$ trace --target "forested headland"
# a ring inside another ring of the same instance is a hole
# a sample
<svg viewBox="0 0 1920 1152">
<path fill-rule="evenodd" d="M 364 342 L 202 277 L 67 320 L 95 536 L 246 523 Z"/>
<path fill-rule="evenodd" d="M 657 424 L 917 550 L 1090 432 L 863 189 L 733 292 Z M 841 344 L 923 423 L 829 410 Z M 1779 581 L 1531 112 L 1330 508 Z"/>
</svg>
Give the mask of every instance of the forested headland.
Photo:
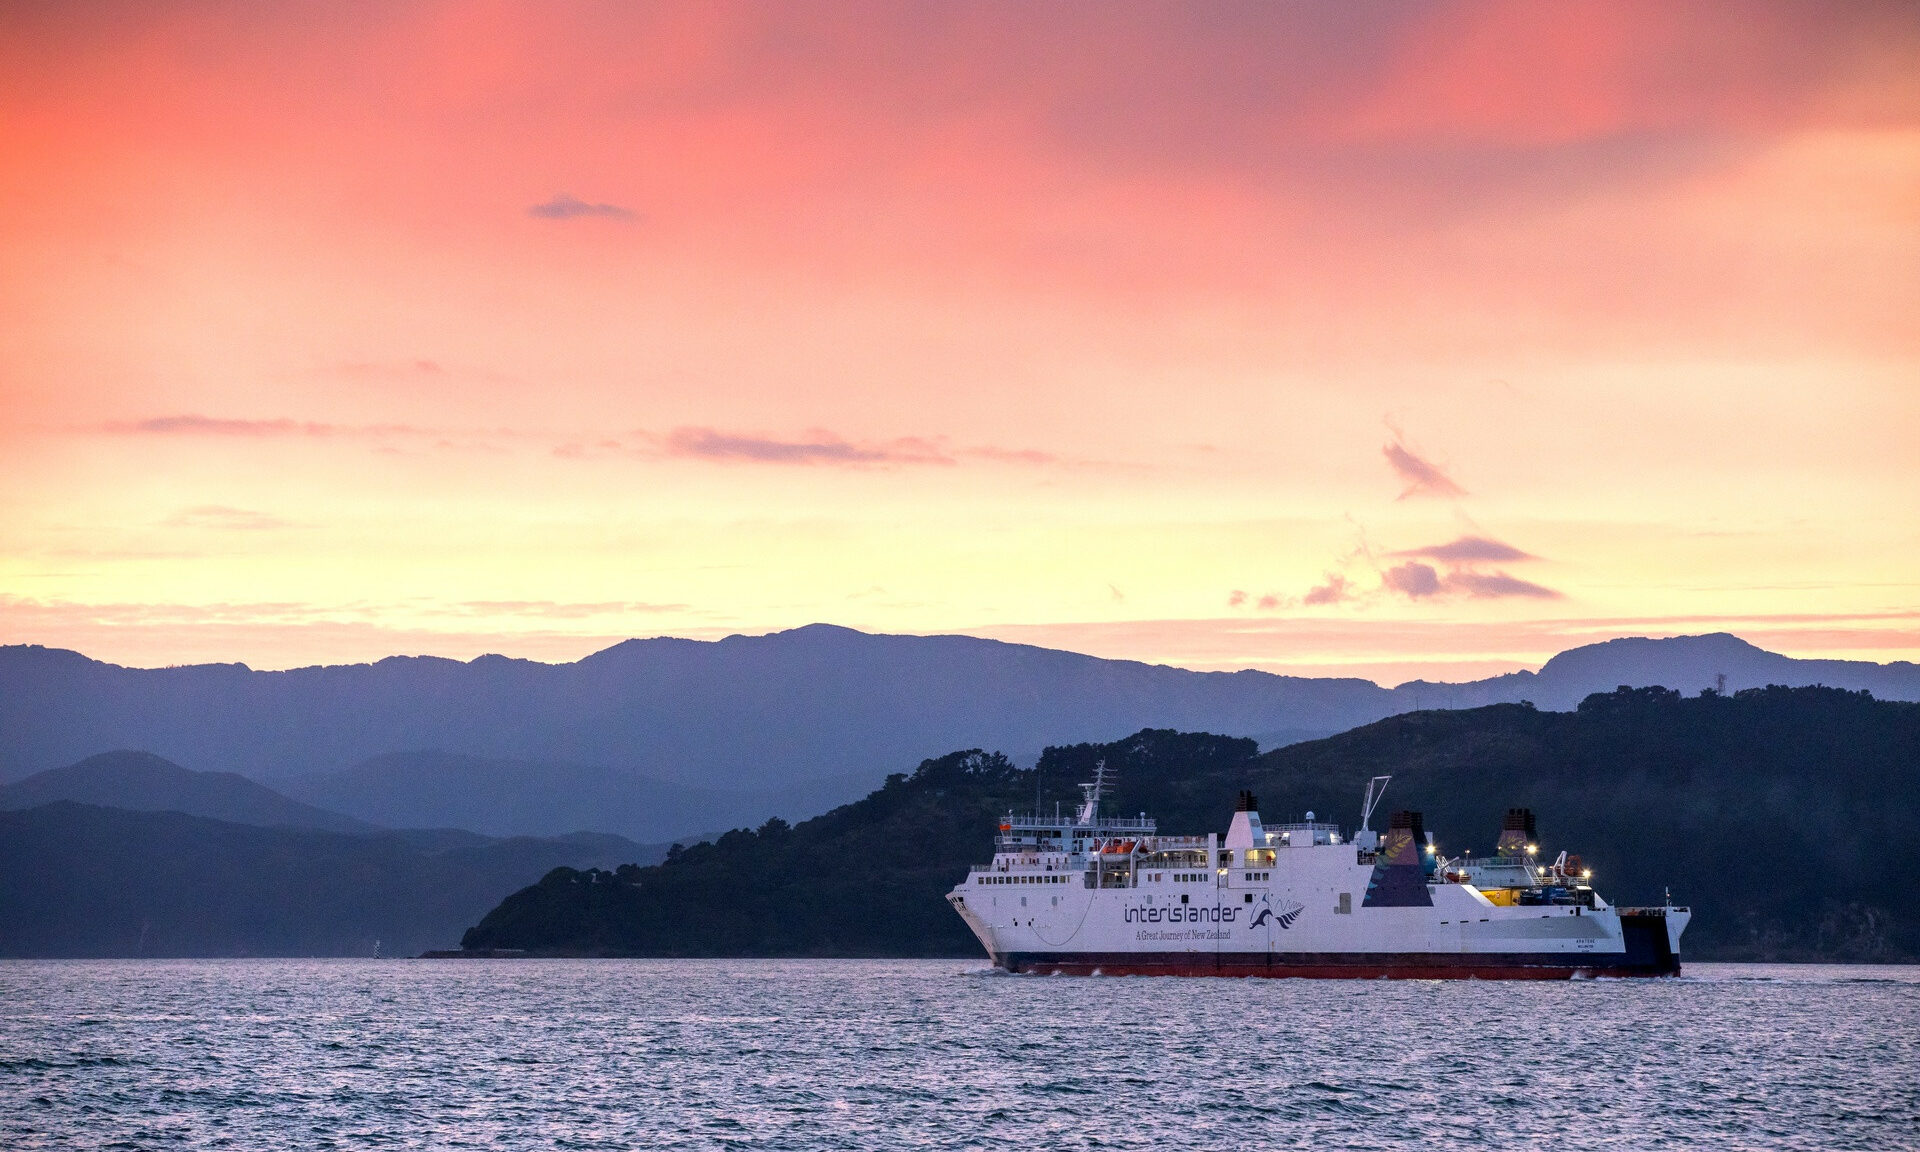
<svg viewBox="0 0 1920 1152">
<path fill-rule="evenodd" d="M 1420 809 L 1445 853 L 1491 850 L 1505 807 L 1523 805 L 1537 812 L 1544 851 L 1574 850 L 1595 869 L 1595 884 L 1614 903 L 1657 903 L 1666 889 L 1697 913 L 1685 943 L 1690 959 L 1888 961 L 1920 959 L 1920 921 L 1911 898 L 1920 870 L 1913 848 L 1920 766 L 1920 705 L 1874 700 L 1868 693 L 1818 688 L 1758 688 L 1726 695 L 1641 688 L 1589 695 L 1573 712 L 1548 712 L 1524 703 L 1402 714 L 1340 735 L 1259 754 L 1253 740 L 1149 729 L 1117 742 L 1050 747 L 1030 771 L 977 748 L 926 760 L 861 800 L 791 827 L 780 819 L 674 851 L 659 866 L 580 871 L 563 867 L 506 899 L 463 937 L 464 948 L 552 955 L 721 956 L 970 956 L 979 947 L 941 897 L 973 864 L 989 859 L 996 818 L 1009 810 L 1071 803 L 1098 759 L 1120 772 L 1114 810 L 1151 813 L 1166 832 L 1224 830 L 1238 789 L 1255 790 L 1270 822 L 1306 812 L 1354 825 L 1362 786 L 1371 775 L 1392 774 L 1388 807 Z"/>
</svg>

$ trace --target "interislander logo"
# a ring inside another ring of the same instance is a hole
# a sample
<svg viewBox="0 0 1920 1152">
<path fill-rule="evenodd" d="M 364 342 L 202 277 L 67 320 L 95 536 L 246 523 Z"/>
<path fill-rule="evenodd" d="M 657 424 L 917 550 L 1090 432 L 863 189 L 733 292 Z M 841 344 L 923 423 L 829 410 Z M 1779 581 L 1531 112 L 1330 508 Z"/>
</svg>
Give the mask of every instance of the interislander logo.
<svg viewBox="0 0 1920 1152">
<path fill-rule="evenodd" d="M 1294 901 L 1288 901 L 1285 907 L 1276 915 L 1272 906 L 1261 907 L 1248 927 L 1258 927 L 1269 922 L 1277 924 L 1282 930 L 1289 929 L 1304 911 L 1304 906 Z M 1267 897 L 1262 896 L 1262 903 L 1267 904 Z"/>
<path fill-rule="evenodd" d="M 1128 923 L 1234 923 L 1239 909 L 1231 906 L 1195 906 L 1175 905 L 1169 906 L 1127 907 L 1123 908 L 1123 920 Z"/>
</svg>

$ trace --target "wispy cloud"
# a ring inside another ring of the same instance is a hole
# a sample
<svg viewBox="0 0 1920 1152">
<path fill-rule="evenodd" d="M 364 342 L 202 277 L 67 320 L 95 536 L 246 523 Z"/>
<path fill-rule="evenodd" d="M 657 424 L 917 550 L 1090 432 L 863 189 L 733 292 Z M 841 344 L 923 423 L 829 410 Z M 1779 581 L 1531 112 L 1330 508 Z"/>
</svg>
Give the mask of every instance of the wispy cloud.
<svg viewBox="0 0 1920 1152">
<path fill-rule="evenodd" d="M 628 208 L 608 203 L 594 203 L 582 201 L 562 192 L 546 202 L 530 206 L 527 210 L 528 214 L 539 219 L 554 220 L 566 220 L 595 217 L 624 220 L 637 220 L 637 214 Z"/>
<path fill-rule="evenodd" d="M 98 426 L 97 430 L 116 435 L 203 436 L 246 438 L 358 436 L 377 435 L 431 435 L 430 430 L 403 424 L 349 425 L 282 418 L 259 419 L 214 417 L 190 413 L 151 417 L 130 421 L 110 421 Z"/>
<path fill-rule="evenodd" d="M 334 425 L 283 419 L 240 419 L 211 417 L 195 414 L 184 414 L 154 417 L 128 422 L 108 422 L 102 429 L 112 433 L 143 435 L 190 435 L 246 437 L 268 437 L 302 435 L 319 436 L 329 435 L 337 431 Z"/>
<path fill-rule="evenodd" d="M 1536 557 L 1504 542 L 1481 536 L 1464 536 L 1448 543 L 1396 551 L 1388 554 L 1395 557 L 1427 559 L 1456 564 L 1482 562 L 1514 562 L 1532 560 Z"/>
<path fill-rule="evenodd" d="M 1436 465 L 1413 452 L 1397 437 L 1383 447 L 1383 453 L 1395 473 L 1406 486 L 1397 499 L 1403 500 L 1420 497 L 1454 498 L 1466 496 L 1466 490 L 1450 478 Z"/>
<path fill-rule="evenodd" d="M 726 461 L 804 465 L 823 464 L 856 465 L 919 464 L 953 465 L 955 459 L 930 440 L 910 437 L 878 442 L 855 443 L 818 428 L 794 439 L 728 433 L 705 427 L 683 427 L 674 429 L 663 439 L 667 455 Z"/>
<path fill-rule="evenodd" d="M 1328 573 L 1324 581 L 1310 589 L 1303 596 L 1301 601 L 1304 606 L 1320 606 L 1340 603 L 1353 597 L 1356 591 L 1351 583 L 1345 576 L 1335 573 Z"/>
<path fill-rule="evenodd" d="M 1041 465 L 1060 463 L 1060 458 L 1056 454 L 1034 449 L 1011 449 L 987 446 L 957 449 L 956 455 L 1006 463 Z"/>
<path fill-rule="evenodd" d="M 126 626 L 173 624 L 254 623 L 295 624 L 358 621 L 383 625 L 393 619 L 450 618 L 518 618 L 560 620 L 685 613 L 697 616 L 710 615 L 689 604 L 627 601 L 481 600 L 440 602 L 420 601 L 323 603 L 295 601 L 222 601 L 194 604 L 174 602 L 88 603 L 0 594 L 0 611 L 23 618 L 80 620 Z"/>
<path fill-rule="evenodd" d="M 1075 465 L 1053 453 L 1036 449 L 978 445 L 956 446 L 942 436 L 909 436 L 875 440 L 851 439 L 819 427 L 794 435 L 732 431 L 706 426 L 681 426 L 663 434 L 643 430 L 617 437 L 566 440 L 552 448 L 555 455 L 572 459 L 623 457 L 646 460 L 673 459 L 702 460 L 715 463 L 870 468 L 916 465 L 954 466 L 968 461 L 1034 467 Z"/>
<path fill-rule="evenodd" d="M 681 426 L 663 434 L 642 430 L 617 436 L 577 437 L 528 430 L 431 428 L 405 424 L 350 424 L 288 418 L 246 418 L 184 413 L 105 422 L 76 430 L 120 436 L 179 438 L 362 440 L 384 451 L 405 448 L 505 451 L 514 444 L 545 443 L 553 455 L 570 459 L 621 457 L 642 460 L 691 459 L 715 462 L 798 466 L 885 467 L 912 465 L 952 466 L 966 462 L 1032 467 L 1118 467 L 1085 460 L 1069 460 L 1047 450 L 989 445 L 956 445 L 943 436 L 910 436 L 858 441 L 818 427 L 793 436 L 726 430 L 708 426 Z M 414 369 L 420 372 L 439 371 L 437 366 Z"/>
<path fill-rule="evenodd" d="M 1385 570 L 1382 574 L 1382 585 L 1385 590 L 1416 600 L 1438 597 L 1459 596 L 1480 599 L 1517 597 L 1547 599 L 1559 599 L 1562 594 L 1556 590 L 1501 572 L 1484 573 L 1456 568 L 1443 574 L 1431 565 L 1415 560 Z"/>
<path fill-rule="evenodd" d="M 290 526 L 290 522 L 266 512 L 220 505 L 200 505 L 180 510 L 163 522 L 165 527 L 243 531 L 271 530 Z"/>
<path fill-rule="evenodd" d="M 659 603 L 628 601 L 566 602 L 546 600 L 492 600 L 488 601 L 462 601 L 447 606 L 443 611 L 451 615 L 487 617 L 511 616 L 556 619 L 575 619 L 632 614 L 674 613 L 691 611 L 693 606 L 682 603 Z"/>
<path fill-rule="evenodd" d="M 1520 597 L 1546 599 L 1559 599 L 1563 595 L 1556 590 L 1512 576 L 1504 572 L 1482 573 L 1467 571 L 1456 571 L 1448 574 L 1443 583 L 1447 588 L 1460 591 L 1471 597 L 1480 598 Z"/>
</svg>

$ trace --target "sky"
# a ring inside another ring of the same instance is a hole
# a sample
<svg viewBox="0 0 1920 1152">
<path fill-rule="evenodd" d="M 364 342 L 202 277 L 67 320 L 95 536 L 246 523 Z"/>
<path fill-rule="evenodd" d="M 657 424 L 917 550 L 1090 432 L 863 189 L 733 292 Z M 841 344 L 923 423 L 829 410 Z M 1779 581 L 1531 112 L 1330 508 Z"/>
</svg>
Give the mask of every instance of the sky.
<svg viewBox="0 0 1920 1152">
<path fill-rule="evenodd" d="M 882 632 L 962 632 L 1189 667 L 1452 680 L 1535 666 L 1559 649 L 1614 636 L 1730 631 L 1793 656 L 1920 660 L 1920 17 L 1911 3 L 849 4 L 9 4 L 0 8 L 0 642 L 57 645 L 130 666 L 231 660 L 271 669 L 416 654 L 574 659 L 628 636 L 753 634 L 820 621 Z"/>
</svg>

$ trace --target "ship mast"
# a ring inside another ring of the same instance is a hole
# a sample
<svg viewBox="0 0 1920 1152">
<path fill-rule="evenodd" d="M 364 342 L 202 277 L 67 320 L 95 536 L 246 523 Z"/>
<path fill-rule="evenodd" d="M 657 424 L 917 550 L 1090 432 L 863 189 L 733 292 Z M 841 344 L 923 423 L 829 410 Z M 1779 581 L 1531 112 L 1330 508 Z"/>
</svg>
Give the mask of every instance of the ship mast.
<svg viewBox="0 0 1920 1152">
<path fill-rule="evenodd" d="M 1363 801 L 1362 817 L 1359 829 L 1354 838 L 1354 843 L 1362 849 L 1378 848 L 1378 834 L 1370 829 L 1369 824 L 1371 814 L 1384 796 L 1385 788 L 1391 779 L 1390 775 L 1374 776 L 1368 783 Z"/>
<path fill-rule="evenodd" d="M 1103 792 L 1112 782 L 1112 775 L 1107 770 L 1104 759 L 1097 762 L 1093 782 L 1079 784 L 1083 794 L 1083 802 L 1076 816 L 1076 824 L 1086 826 L 1094 824 L 1098 817 L 1099 807 Z"/>
</svg>

